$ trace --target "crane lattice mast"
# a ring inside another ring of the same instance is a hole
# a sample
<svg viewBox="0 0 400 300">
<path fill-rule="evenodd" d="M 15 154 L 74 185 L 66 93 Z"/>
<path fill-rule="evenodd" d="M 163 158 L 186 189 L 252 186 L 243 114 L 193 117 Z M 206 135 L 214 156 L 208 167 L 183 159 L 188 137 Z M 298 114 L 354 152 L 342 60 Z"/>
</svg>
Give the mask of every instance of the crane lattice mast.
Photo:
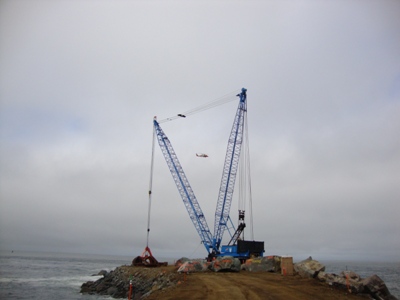
<svg viewBox="0 0 400 300">
<path fill-rule="evenodd" d="M 215 215 L 213 248 L 219 249 L 225 229 L 227 228 L 228 220 L 230 220 L 229 215 L 235 183 L 236 176 L 238 169 L 242 143 L 243 143 L 244 123 L 245 115 L 247 111 L 246 92 L 247 91 L 244 87 L 239 95 L 240 99 L 239 104 L 229 138 L 226 153 L 223 171 L 217 203 Z"/>
<path fill-rule="evenodd" d="M 191 219 L 209 255 L 212 247 L 212 236 L 204 215 L 186 176 L 169 139 L 164 133 L 155 117 L 153 121 L 158 142 L 178 190 Z"/>
</svg>

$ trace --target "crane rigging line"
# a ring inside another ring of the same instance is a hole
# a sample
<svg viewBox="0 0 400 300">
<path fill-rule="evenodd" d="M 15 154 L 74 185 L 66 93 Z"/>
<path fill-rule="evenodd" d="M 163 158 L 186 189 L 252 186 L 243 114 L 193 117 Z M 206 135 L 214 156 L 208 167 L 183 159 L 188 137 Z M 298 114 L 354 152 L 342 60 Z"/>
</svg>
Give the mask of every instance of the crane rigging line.
<svg viewBox="0 0 400 300">
<path fill-rule="evenodd" d="M 249 216 L 250 220 L 250 236 L 251 240 L 254 240 L 254 233 L 253 218 L 252 197 L 251 180 L 250 159 L 249 139 L 248 128 L 247 120 L 247 116 L 246 114 L 245 121 L 245 143 L 246 147 L 245 148 L 246 155 L 245 169 L 247 172 L 247 182 L 249 206 L 250 214 Z"/>
<path fill-rule="evenodd" d="M 250 157 L 249 141 L 248 128 L 247 114 L 245 114 L 244 119 L 244 129 L 243 137 L 242 154 L 240 159 L 239 176 L 239 193 L 238 210 L 244 212 L 248 201 L 249 208 L 250 230 L 250 239 L 254 241 L 253 221 L 252 198 L 251 184 Z"/>
<path fill-rule="evenodd" d="M 221 97 L 204 104 L 184 112 L 178 114 L 159 121 L 158 122 L 159 124 L 175 120 L 181 118 L 186 118 L 187 116 L 195 114 L 209 109 L 214 108 L 223 104 L 233 101 L 237 99 L 236 97 L 239 91 L 240 90 L 235 90 Z"/>
<path fill-rule="evenodd" d="M 153 133 L 152 148 L 151 163 L 150 178 L 149 182 L 149 186 L 148 197 L 149 195 L 148 207 L 147 234 L 147 239 L 146 246 L 147 248 L 149 243 L 150 223 L 151 203 L 152 191 L 153 172 L 154 168 L 154 158 L 155 140 L 155 136 L 156 134 L 154 126 L 153 129 Z"/>
</svg>

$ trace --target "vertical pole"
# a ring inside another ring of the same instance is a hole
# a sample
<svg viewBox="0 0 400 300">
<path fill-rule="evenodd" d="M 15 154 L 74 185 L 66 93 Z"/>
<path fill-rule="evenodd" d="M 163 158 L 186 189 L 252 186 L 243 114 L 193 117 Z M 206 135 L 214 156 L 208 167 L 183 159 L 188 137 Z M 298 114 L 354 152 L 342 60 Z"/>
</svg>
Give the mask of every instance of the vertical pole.
<svg viewBox="0 0 400 300">
<path fill-rule="evenodd" d="M 131 300 L 132 298 L 132 282 L 133 284 L 132 279 L 132 274 L 130 277 L 130 285 L 129 289 L 128 300 Z"/>
<path fill-rule="evenodd" d="M 351 291 L 349 279 L 349 275 L 350 274 L 346 273 L 346 286 L 349 293 L 351 293 Z"/>
</svg>

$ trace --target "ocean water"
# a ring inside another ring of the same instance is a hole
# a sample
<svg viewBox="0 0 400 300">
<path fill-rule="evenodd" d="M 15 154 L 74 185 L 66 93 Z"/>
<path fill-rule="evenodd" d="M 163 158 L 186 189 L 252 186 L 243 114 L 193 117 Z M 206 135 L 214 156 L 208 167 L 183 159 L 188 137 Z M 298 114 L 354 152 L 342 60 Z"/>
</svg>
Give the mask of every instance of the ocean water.
<svg viewBox="0 0 400 300">
<path fill-rule="evenodd" d="M 37 300 L 46 299 L 71 300 L 75 299 L 84 300 L 107 299 L 112 299 L 114 298 L 96 295 L 84 295 L 80 294 L 80 286 L 85 282 L 90 280 L 94 281 L 103 276 L 92 276 L 102 270 L 110 271 L 121 265 L 130 265 L 132 258 L 101 256 L 57 254 L 22 253 L 15 253 L 4 255 L 0 255 L 0 300 L 24 299 Z"/>
<path fill-rule="evenodd" d="M 0 300 L 10 300 L 15 299 L 22 300 L 26 299 L 35 300 L 49 299 L 68 300 L 80 300 L 113 299 L 109 297 L 96 295 L 84 295 L 80 294 L 80 286 L 85 282 L 91 280 L 97 280 L 101 276 L 91 276 L 102 270 L 110 271 L 121 265 L 130 265 L 132 258 L 126 257 L 99 256 L 85 255 L 52 254 L 30 253 L 0 253 Z M 326 267 L 326 272 L 339 274 L 343 270 L 351 270 L 357 273 L 364 278 L 376 274 L 384 280 L 390 291 L 393 295 L 400 299 L 400 263 L 341 262 L 335 261 L 327 262 L 321 261 Z"/>
</svg>

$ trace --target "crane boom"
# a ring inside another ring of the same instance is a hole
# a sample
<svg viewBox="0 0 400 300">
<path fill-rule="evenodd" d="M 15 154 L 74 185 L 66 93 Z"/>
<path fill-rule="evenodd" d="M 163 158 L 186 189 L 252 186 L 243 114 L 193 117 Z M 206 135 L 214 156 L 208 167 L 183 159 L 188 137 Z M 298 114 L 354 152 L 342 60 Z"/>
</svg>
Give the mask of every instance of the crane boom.
<svg viewBox="0 0 400 300">
<path fill-rule="evenodd" d="M 201 240 L 210 255 L 212 248 L 212 236 L 204 215 L 197 200 L 175 152 L 170 141 L 163 131 L 155 118 L 153 119 L 154 126 L 158 142 L 165 159 L 182 199 L 192 221 L 201 239 Z"/>
<path fill-rule="evenodd" d="M 231 131 L 228 142 L 223 171 L 217 203 L 215 215 L 213 246 L 214 249 L 219 249 L 225 229 L 227 228 L 227 224 L 229 219 L 229 215 L 234 189 L 236 176 L 238 168 L 241 149 L 243 138 L 244 118 L 247 111 L 246 94 L 247 89 L 243 88 L 240 94 L 238 94 L 240 100 Z"/>
</svg>

